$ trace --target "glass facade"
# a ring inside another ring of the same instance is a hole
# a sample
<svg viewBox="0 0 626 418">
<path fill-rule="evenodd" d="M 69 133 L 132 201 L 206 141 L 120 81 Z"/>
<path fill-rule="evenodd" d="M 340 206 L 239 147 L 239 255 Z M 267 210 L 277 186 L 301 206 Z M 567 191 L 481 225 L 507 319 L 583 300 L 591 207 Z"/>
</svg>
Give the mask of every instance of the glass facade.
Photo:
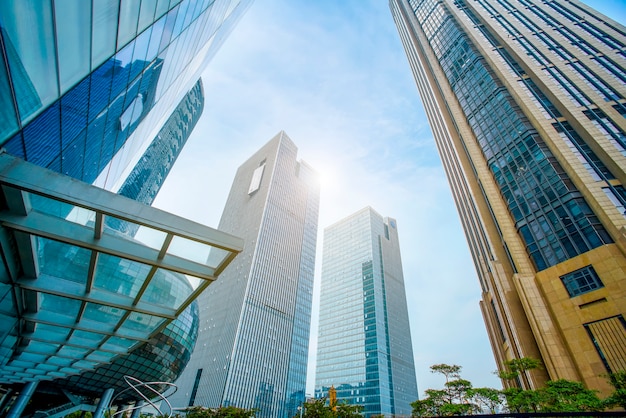
<svg viewBox="0 0 626 418">
<path fill-rule="evenodd" d="M 410 403 L 418 399 L 416 379 L 396 223 L 394 219 L 384 218 L 368 207 L 325 229 L 324 242 L 315 394 L 316 398 L 327 397 L 330 388 L 335 387 L 338 402 L 363 405 L 365 417 L 381 415 L 390 416 L 409 415 L 412 410 Z"/>
<path fill-rule="evenodd" d="M 175 407 L 198 405 L 210 407 L 225 405 L 259 409 L 256 416 L 288 418 L 297 415 L 297 408 L 305 399 L 306 376 L 319 201 L 319 183 L 316 172 L 304 162 L 297 160 L 297 147 L 282 131 L 238 168 L 218 229 L 240 235 L 246 242 L 243 252 L 199 298 L 200 310 L 200 328 L 198 342 L 189 364 L 177 384 L 180 390 L 170 398 Z"/>
<path fill-rule="evenodd" d="M 531 356 L 544 360 L 546 372 L 535 372 L 523 377 L 518 384 L 527 388 L 539 387 L 547 380 L 563 378 L 582 381 L 589 387 L 608 392 L 609 388 L 598 374 L 607 364 L 586 335 L 586 324 L 625 314 L 626 302 L 619 291 L 626 276 L 626 250 L 622 230 L 626 226 L 625 197 L 626 77 L 623 48 L 626 44 L 626 28 L 576 0 L 475 0 L 390 0 L 390 7 L 417 84 L 453 192 L 483 293 L 481 307 L 497 362 L 501 369 L 508 359 Z M 619 337 L 610 340 L 614 350 L 626 334 L 621 327 L 614 328 Z"/>
<path fill-rule="evenodd" d="M 48 0 L 36 5 L 20 1 L 7 1 L 0 3 L 0 20 L 2 27 L 2 61 L 0 65 L 0 88 L 4 111 L 0 121 L 0 143 L 12 154 L 34 163 L 91 183 L 103 174 L 97 185 L 110 189 L 131 158 L 156 135 L 171 112 L 198 79 L 201 71 L 214 54 L 233 25 L 251 2 L 247 0 L 197 0 L 147 1 L 119 0 L 106 3 L 96 1 Z"/>
<path fill-rule="evenodd" d="M 151 205 L 156 197 L 166 178 L 183 148 L 193 129 L 201 116 L 204 104 L 204 98 L 201 79 L 196 84 L 187 94 L 176 108 L 134 167 L 118 191 L 120 195 Z M 109 221 L 108 226 L 133 236 L 137 233 L 138 228 L 128 223 L 120 223 L 113 226 Z"/>
<path fill-rule="evenodd" d="M 0 144 L 6 153 L 46 169 L 109 191 L 113 191 L 150 205 L 203 110 L 204 99 L 199 76 L 252 0 L 56 0 L 26 1 L 10 0 L 0 2 Z M 229 247 L 206 245 L 206 237 L 171 233 L 182 220 L 174 216 L 162 220 L 161 228 L 149 227 L 151 220 L 136 221 L 139 210 L 132 201 L 113 213 L 84 209 L 99 205 L 106 195 L 92 190 L 75 203 L 38 194 L 29 196 L 21 211 L 29 214 L 32 241 L 24 244 L 22 232 L 10 232 L 10 240 L 33 250 L 33 254 L 20 253 L 19 269 L 2 280 L 3 314 L 6 318 L 0 354 L 1 385 L 54 381 L 41 391 L 63 387 L 88 396 L 100 396 L 106 385 L 122 391 L 125 370 L 140 379 L 173 381 L 180 374 L 191 354 L 197 333 L 198 310 L 193 301 L 233 257 Z M 170 261 L 179 266 L 170 271 L 145 262 L 145 257 L 155 251 Z M 29 306 L 18 304 L 26 277 L 35 281 L 28 290 Z M 72 229 L 78 235 L 71 239 L 54 228 Z M 90 233 L 103 250 L 88 245 Z M 101 243 L 118 242 L 119 248 Z M 10 202 L 21 201 L 11 194 Z M 41 233 L 50 227 L 55 233 Z"/>
</svg>

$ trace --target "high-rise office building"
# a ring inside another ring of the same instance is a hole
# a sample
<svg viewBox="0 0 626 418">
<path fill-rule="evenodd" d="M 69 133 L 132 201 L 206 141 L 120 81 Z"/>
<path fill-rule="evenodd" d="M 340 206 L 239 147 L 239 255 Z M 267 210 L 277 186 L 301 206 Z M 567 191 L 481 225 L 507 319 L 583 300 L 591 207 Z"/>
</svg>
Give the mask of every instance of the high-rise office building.
<svg viewBox="0 0 626 418">
<path fill-rule="evenodd" d="M 418 399 L 418 394 L 401 258 L 396 220 L 382 217 L 369 206 L 326 228 L 324 233 L 315 393 L 316 398 L 329 396 L 329 389 L 334 386 L 337 401 L 364 406 L 364 416 L 409 416 L 412 410 L 410 403 Z"/>
<path fill-rule="evenodd" d="M 162 128 L 132 169 L 117 193 L 149 205 L 153 203 L 167 176 L 172 168 L 201 115 L 204 107 L 204 98 L 202 80 L 200 79 L 185 96 L 168 119 Z M 107 223 L 113 228 L 121 232 L 134 236 L 139 228 L 135 225 L 121 222 L 114 225 Z"/>
<path fill-rule="evenodd" d="M 482 290 L 481 307 L 498 367 L 502 368 L 506 360 L 529 356 L 543 361 L 544 369 L 524 374 L 513 384 L 532 389 L 551 379 L 564 378 L 583 382 L 587 387 L 607 391 L 606 373 L 626 369 L 626 192 L 624 186 L 626 179 L 626 28 L 576 0 L 390 0 L 390 6 L 432 128 L 468 240 Z"/>
<path fill-rule="evenodd" d="M 242 165 L 236 173 L 218 228 L 241 237 L 245 241 L 242 253 L 198 299 L 200 307 L 200 330 L 197 344 L 189 364 L 177 382 L 179 390 L 170 400 L 177 407 L 197 405 L 212 407 L 231 405 L 246 408 L 257 408 L 259 417 L 293 417 L 305 399 L 306 377 L 319 202 L 319 179 L 313 169 L 303 161 L 297 161 L 297 148 L 284 132 L 280 132 Z"/>
<path fill-rule="evenodd" d="M 191 121 L 182 113 L 183 130 L 166 124 L 176 107 L 192 99 L 196 120 L 202 109 L 202 90 L 197 84 L 201 72 L 249 4 L 250 0 L 178 0 L 132 1 L 46 0 L 39 2 L 9 0 L 0 2 L 0 123 L 1 232 L 0 320 L 0 412 L 19 417 L 31 398 L 30 407 L 45 410 L 66 402 L 74 409 L 101 399 L 102 406 L 108 402 L 127 403 L 139 399 L 139 394 L 126 390 L 125 373 L 142 380 L 173 381 L 178 377 L 191 355 L 197 333 L 198 314 L 194 299 L 209 285 L 241 249 L 240 239 L 150 207 L 114 193 L 141 153 L 162 158 L 152 164 L 167 167 L 151 178 L 132 177 L 131 182 L 157 191 L 177 153 Z M 155 137 L 173 150 L 173 154 L 157 152 L 150 145 Z M 134 238 L 114 226 L 129 226 L 143 238 Z M 152 195 L 131 196 L 149 204 Z M 164 131 L 175 135 L 163 138 Z"/>
</svg>

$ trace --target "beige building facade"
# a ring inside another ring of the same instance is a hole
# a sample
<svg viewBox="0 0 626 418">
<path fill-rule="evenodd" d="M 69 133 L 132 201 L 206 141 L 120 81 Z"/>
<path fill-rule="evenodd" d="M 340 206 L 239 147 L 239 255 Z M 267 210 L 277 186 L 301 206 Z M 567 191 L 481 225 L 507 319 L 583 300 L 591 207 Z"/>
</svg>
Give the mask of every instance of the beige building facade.
<svg viewBox="0 0 626 418">
<path fill-rule="evenodd" d="M 581 381 L 588 387 L 607 393 L 611 390 L 604 375 L 626 369 L 626 136 L 626 27 L 575 0 L 390 0 L 390 7 L 416 81 L 454 197 L 476 267 L 482 292 L 481 308 L 498 367 L 502 369 L 507 360 L 530 356 L 542 360 L 544 369 L 523 374 L 518 381 L 503 384 L 535 389 L 548 381 L 562 378 Z"/>
</svg>

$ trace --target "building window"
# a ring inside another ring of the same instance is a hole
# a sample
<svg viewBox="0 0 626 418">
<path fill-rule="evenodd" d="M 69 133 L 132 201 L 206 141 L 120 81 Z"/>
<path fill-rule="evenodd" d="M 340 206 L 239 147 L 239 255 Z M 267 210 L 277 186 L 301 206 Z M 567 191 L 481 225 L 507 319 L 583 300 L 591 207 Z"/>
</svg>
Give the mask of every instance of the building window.
<svg viewBox="0 0 626 418">
<path fill-rule="evenodd" d="M 570 296 L 573 297 L 598 289 L 604 287 L 604 286 L 597 274 L 591 265 L 590 265 L 560 277 Z"/>
<path fill-rule="evenodd" d="M 621 314 L 616 316 L 585 324 L 584 325 L 604 365 L 609 373 L 616 372 L 620 370 L 626 370 L 626 322 Z"/>
<path fill-rule="evenodd" d="M 188 405 L 189 406 L 193 406 L 194 404 L 198 389 L 203 370 L 204 369 L 198 369 L 196 375 L 193 387 Z"/>
</svg>

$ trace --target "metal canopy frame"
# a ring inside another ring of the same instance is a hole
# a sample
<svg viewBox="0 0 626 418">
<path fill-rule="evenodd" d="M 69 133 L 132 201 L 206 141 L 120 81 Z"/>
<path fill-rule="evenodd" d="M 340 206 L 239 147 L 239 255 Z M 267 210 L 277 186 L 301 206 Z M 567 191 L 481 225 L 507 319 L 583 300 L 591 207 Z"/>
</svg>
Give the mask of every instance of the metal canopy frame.
<svg viewBox="0 0 626 418">
<path fill-rule="evenodd" d="M 0 159 L 0 250 L 4 267 L 0 276 L 0 383 L 17 383 L 53 379 L 90 370 L 128 352 L 140 343 L 147 341 L 183 312 L 243 249 L 243 241 L 236 237 L 57 173 L 2 153 Z M 119 233 L 109 224 L 108 220 L 133 223 L 161 238 L 155 242 L 143 242 L 138 238 Z M 118 292 L 106 287 L 111 282 L 123 284 Z M 48 261 L 48 252 L 56 257 Z M 131 270 L 122 272 L 122 265 Z M 65 210 L 55 212 L 59 206 Z"/>
</svg>

